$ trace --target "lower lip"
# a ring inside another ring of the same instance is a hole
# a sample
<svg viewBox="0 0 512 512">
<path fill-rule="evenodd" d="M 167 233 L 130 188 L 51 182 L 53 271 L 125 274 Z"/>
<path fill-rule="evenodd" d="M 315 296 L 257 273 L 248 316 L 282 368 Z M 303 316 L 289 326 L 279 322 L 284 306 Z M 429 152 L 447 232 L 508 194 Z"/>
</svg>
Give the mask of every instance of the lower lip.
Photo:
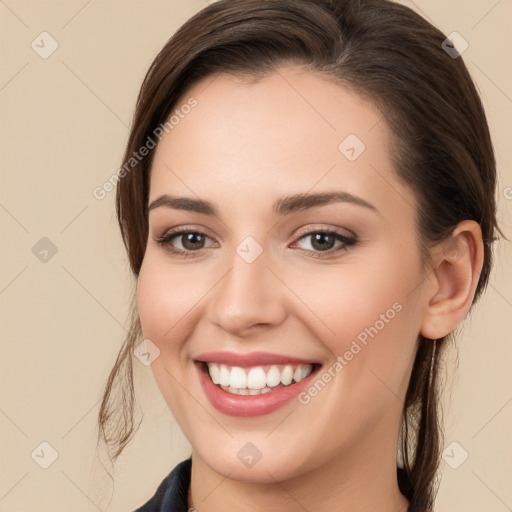
<svg viewBox="0 0 512 512">
<path fill-rule="evenodd" d="M 311 380 L 318 371 L 318 367 L 307 377 L 299 382 L 263 394 L 255 395 L 237 395 L 225 391 L 213 383 L 202 363 L 197 363 L 196 366 L 199 373 L 199 378 L 206 395 L 214 407 L 222 413 L 231 416 L 249 417 L 262 415 L 270 413 L 278 409 L 296 397 L 307 387 Z"/>
</svg>

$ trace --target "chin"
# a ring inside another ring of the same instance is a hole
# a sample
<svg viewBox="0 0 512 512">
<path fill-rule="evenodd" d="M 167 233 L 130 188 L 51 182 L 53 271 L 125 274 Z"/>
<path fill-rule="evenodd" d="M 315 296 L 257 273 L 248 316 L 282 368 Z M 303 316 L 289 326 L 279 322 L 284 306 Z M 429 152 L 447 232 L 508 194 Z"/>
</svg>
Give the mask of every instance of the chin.
<svg viewBox="0 0 512 512">
<path fill-rule="evenodd" d="M 273 484 L 277 481 L 284 481 L 299 475 L 306 470 L 304 457 L 297 457 L 297 453 L 288 455 L 274 446 L 261 447 L 261 451 L 249 442 L 241 442 L 237 440 L 232 443 L 234 447 L 228 446 L 213 452 L 211 446 L 205 447 L 206 451 L 204 455 L 199 451 L 194 450 L 194 455 L 202 458 L 209 467 L 222 476 L 241 482 L 267 484 Z"/>
</svg>

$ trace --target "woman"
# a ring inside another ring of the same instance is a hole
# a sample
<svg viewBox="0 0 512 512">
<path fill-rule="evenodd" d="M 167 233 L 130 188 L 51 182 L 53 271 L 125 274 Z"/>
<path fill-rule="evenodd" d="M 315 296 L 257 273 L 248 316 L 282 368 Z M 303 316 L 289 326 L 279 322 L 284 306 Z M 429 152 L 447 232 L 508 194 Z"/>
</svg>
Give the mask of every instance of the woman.
<svg viewBox="0 0 512 512">
<path fill-rule="evenodd" d="M 134 433 L 132 357 L 143 354 L 169 407 L 193 449 L 191 457 L 174 468 L 139 512 L 261 510 L 367 510 L 415 512 L 433 510 L 442 437 L 437 384 L 442 354 L 458 326 L 487 285 L 491 264 L 491 247 L 498 229 L 495 214 L 495 160 L 484 111 L 470 76 L 454 45 L 438 30 L 407 7 L 384 0 L 226 0 L 209 5 L 181 27 L 156 57 L 143 83 L 117 189 L 117 216 L 136 282 L 133 325 L 108 380 L 99 418 L 100 434 L 116 459 Z M 122 390 L 121 414 L 112 391 L 116 384 Z"/>
</svg>

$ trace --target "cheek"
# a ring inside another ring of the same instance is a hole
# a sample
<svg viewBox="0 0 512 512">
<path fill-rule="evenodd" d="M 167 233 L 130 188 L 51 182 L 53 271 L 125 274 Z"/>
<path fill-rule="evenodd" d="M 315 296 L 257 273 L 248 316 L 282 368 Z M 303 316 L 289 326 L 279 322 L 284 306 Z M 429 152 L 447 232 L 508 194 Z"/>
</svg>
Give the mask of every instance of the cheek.
<svg viewBox="0 0 512 512">
<path fill-rule="evenodd" d="M 387 251 L 356 264 L 303 272 L 293 285 L 294 290 L 304 303 L 317 317 L 316 325 L 324 325 L 316 329 L 318 334 L 322 331 L 322 338 L 338 353 L 345 348 L 346 340 L 358 337 L 363 342 L 378 330 L 379 335 L 387 332 L 404 333 L 403 330 L 413 332 L 418 322 L 415 305 L 415 294 L 411 292 L 417 287 L 420 280 L 420 266 L 413 256 L 402 255 L 403 259 L 398 260 L 392 251 Z"/>
<path fill-rule="evenodd" d="M 398 260 L 394 251 L 389 249 L 365 264 L 330 269 L 329 274 L 311 275 L 301 285 L 300 292 L 305 302 L 321 321 L 315 331 L 317 337 L 330 351 L 334 361 L 341 355 L 342 361 L 333 372 L 341 377 L 335 379 L 345 398 L 349 392 L 355 401 L 373 400 L 377 396 L 394 400 L 393 393 L 400 395 L 404 393 L 415 351 L 421 315 L 417 294 L 413 292 L 421 281 L 421 264 L 415 252 L 403 253 Z"/>
<path fill-rule="evenodd" d="M 187 426 L 184 422 L 183 411 L 188 410 L 187 396 L 182 393 L 178 383 L 183 379 L 182 370 L 185 366 L 186 358 L 183 350 L 193 319 L 194 310 L 193 305 L 198 302 L 197 293 L 193 286 L 187 285 L 189 277 L 178 271 L 170 272 L 168 266 L 155 254 L 148 250 L 142 265 L 137 282 L 136 298 L 138 312 L 144 338 L 151 340 L 160 350 L 160 355 L 152 362 L 151 367 L 155 380 L 170 410 L 184 431 L 188 431 Z"/>
<path fill-rule="evenodd" d="M 137 282 L 137 306 L 144 336 L 159 344 L 162 336 L 172 325 L 172 317 L 175 310 L 169 302 L 168 284 L 164 276 L 160 273 L 157 265 L 152 264 L 146 256 L 143 262 Z"/>
<path fill-rule="evenodd" d="M 158 345 L 161 350 L 167 350 L 173 347 L 173 340 L 180 339 L 180 335 L 190 322 L 194 314 L 194 307 L 206 293 L 190 273 L 184 269 L 172 270 L 157 256 L 148 251 L 142 265 L 137 282 L 137 306 L 144 335 Z"/>
</svg>

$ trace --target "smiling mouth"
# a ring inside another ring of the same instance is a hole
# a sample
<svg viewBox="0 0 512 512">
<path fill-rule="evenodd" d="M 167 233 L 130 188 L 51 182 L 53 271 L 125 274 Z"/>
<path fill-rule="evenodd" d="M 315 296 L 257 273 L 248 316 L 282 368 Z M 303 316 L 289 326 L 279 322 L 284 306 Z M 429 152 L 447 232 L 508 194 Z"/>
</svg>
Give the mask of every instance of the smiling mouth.
<svg viewBox="0 0 512 512">
<path fill-rule="evenodd" d="M 221 389 L 229 393 L 236 395 L 259 395 L 271 392 L 297 383 L 304 379 L 319 369 L 321 365 L 317 363 L 309 364 L 274 364 L 246 367 L 232 366 L 224 364 L 210 362 L 198 361 L 202 368 L 202 371 L 208 375 L 211 381 Z"/>
</svg>

